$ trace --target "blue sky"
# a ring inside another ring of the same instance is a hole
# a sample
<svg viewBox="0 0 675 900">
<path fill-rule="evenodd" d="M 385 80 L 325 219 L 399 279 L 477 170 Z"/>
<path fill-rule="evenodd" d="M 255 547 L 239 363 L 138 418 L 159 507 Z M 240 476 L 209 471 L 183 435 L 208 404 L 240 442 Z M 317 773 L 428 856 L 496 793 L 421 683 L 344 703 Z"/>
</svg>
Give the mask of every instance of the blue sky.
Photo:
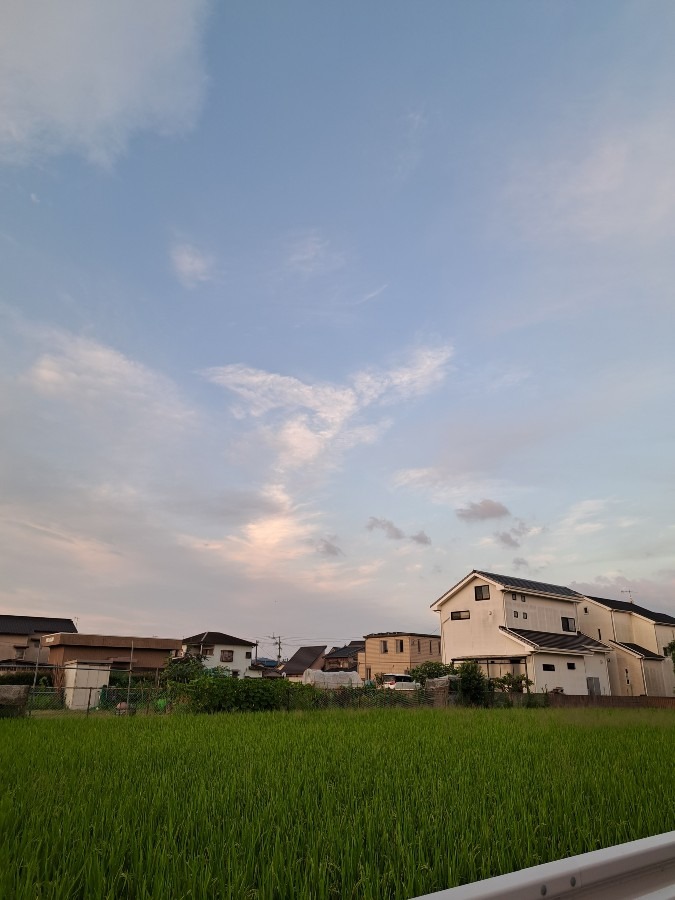
<svg viewBox="0 0 675 900">
<path fill-rule="evenodd" d="M 281 633 L 287 654 L 302 642 L 338 642 L 378 630 L 437 630 L 430 603 L 474 567 L 559 583 L 618 598 L 628 587 L 643 605 L 675 611 L 674 419 L 675 133 L 675 10 L 671 3 L 464 2 L 206 3 L 201 0 L 25 3 L 13 0 L 0 9 L 0 344 L 2 456 L 0 460 L 0 611 L 78 616 L 79 630 L 178 635 L 211 628 L 261 640 Z"/>
</svg>

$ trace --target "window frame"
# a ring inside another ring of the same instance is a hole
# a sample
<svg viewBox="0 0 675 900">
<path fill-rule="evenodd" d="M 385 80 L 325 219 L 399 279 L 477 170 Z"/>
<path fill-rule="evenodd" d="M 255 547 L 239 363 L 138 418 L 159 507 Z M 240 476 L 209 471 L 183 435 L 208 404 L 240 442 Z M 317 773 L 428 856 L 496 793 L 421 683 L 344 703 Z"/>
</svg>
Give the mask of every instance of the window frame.
<svg viewBox="0 0 675 900">
<path fill-rule="evenodd" d="M 550 672 L 554 672 L 556 671 L 555 666 L 555 664 L 549 663 L 543 663 L 542 666 L 542 670 L 545 671 Z"/>
<path fill-rule="evenodd" d="M 475 601 L 490 600 L 490 585 L 474 585 L 474 597 Z"/>
<path fill-rule="evenodd" d="M 566 616 L 561 616 L 561 625 L 563 632 L 568 633 L 576 633 L 576 622 L 575 618 Z M 569 623 L 571 623 L 573 627 L 569 627 Z"/>
<path fill-rule="evenodd" d="M 470 610 L 454 610 L 456 611 L 451 611 L 450 618 L 451 621 L 459 621 L 466 620 L 470 619 Z"/>
</svg>

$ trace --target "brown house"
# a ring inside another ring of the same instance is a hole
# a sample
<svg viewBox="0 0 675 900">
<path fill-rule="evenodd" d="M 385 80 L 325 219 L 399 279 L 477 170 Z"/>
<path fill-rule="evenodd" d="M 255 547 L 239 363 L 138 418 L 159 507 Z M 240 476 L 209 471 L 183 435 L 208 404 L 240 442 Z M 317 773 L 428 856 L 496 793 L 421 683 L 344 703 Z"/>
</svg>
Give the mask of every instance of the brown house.
<svg viewBox="0 0 675 900">
<path fill-rule="evenodd" d="M 180 652 L 182 644 L 180 639 L 128 636 L 57 633 L 42 637 L 42 646 L 49 649 L 49 665 L 59 667 L 72 660 L 99 662 L 110 662 L 112 668 L 140 670 L 155 670 L 164 668 L 168 660 Z"/>
<path fill-rule="evenodd" d="M 365 649 L 365 641 L 352 641 L 348 645 L 338 648 L 334 648 L 324 656 L 324 662 L 323 669 L 325 672 L 346 671 L 357 671 L 358 665 L 358 654 Z"/>
<path fill-rule="evenodd" d="M 441 640 L 439 635 L 418 633 L 389 632 L 365 635 L 365 649 L 359 653 L 358 673 L 365 680 L 374 679 L 376 675 L 385 673 L 406 674 L 413 668 L 427 661 L 441 662 Z"/>
<path fill-rule="evenodd" d="M 41 637 L 57 632 L 68 633 L 77 633 L 73 619 L 35 616 L 0 615 L 0 667 L 5 668 L 18 668 L 35 664 L 35 662 L 46 663 L 49 654 L 47 649 L 41 646 Z"/>
</svg>

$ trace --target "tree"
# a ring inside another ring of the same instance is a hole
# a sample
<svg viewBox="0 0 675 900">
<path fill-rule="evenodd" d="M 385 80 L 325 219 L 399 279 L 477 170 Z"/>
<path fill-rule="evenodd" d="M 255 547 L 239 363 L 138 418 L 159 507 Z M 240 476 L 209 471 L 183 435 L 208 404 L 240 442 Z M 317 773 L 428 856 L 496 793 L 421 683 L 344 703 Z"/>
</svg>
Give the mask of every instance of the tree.
<svg viewBox="0 0 675 900">
<path fill-rule="evenodd" d="M 459 677 L 459 683 L 458 692 L 460 701 L 465 705 L 478 706 L 487 706 L 491 688 L 489 680 L 478 663 L 474 659 L 461 663 L 457 670 Z"/>
<path fill-rule="evenodd" d="M 170 658 L 160 677 L 163 684 L 187 684 L 193 682 L 203 674 L 205 670 L 204 661 L 204 656 L 200 654 L 187 653 L 181 657 Z"/>
<path fill-rule="evenodd" d="M 671 657 L 672 662 L 674 671 L 675 671 L 675 639 L 669 643 L 665 649 L 667 654 Z"/>
<path fill-rule="evenodd" d="M 455 670 L 454 666 L 432 661 L 427 661 L 411 669 L 409 673 L 413 678 L 417 682 L 424 686 L 427 680 L 441 677 L 448 675 L 455 674 Z"/>
<path fill-rule="evenodd" d="M 526 689 L 529 694 L 529 687 L 534 683 L 524 674 L 516 675 L 509 673 L 499 678 L 492 678 L 492 683 L 497 690 L 503 693 L 523 693 Z"/>
</svg>

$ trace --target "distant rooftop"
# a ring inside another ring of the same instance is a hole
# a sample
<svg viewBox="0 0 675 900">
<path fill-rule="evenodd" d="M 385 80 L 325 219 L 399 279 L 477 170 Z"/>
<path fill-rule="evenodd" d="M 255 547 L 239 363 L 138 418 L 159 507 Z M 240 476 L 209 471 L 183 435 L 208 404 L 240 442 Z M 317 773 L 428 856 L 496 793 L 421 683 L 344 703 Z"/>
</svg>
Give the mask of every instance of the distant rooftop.
<svg viewBox="0 0 675 900">
<path fill-rule="evenodd" d="M 657 612 L 648 609 L 637 604 L 626 601 L 620 601 L 588 595 L 585 595 L 590 599 L 610 609 L 617 611 L 636 613 L 656 623 L 672 625 L 675 625 L 675 617 L 665 613 Z"/>
<path fill-rule="evenodd" d="M 192 646 L 205 645 L 209 646 L 214 645 L 219 645 L 242 646 L 251 647 L 255 646 L 255 642 L 243 639 L 227 634 L 219 632 L 208 631 L 182 639 L 183 643 Z"/>
<path fill-rule="evenodd" d="M 0 634 L 13 634 L 18 635 L 62 633 L 76 633 L 77 629 L 72 619 L 35 616 L 0 615 Z"/>
<path fill-rule="evenodd" d="M 324 653 L 326 649 L 326 645 L 320 646 L 308 646 L 300 647 L 292 657 L 287 662 L 283 664 L 283 670 L 284 674 L 293 676 L 302 675 L 306 669 L 310 668 Z"/>
<path fill-rule="evenodd" d="M 478 570 L 474 570 L 474 574 L 480 575 L 496 582 L 506 587 L 522 591 L 548 594 L 550 595 L 580 599 L 581 595 L 577 592 L 565 586 L 539 582 L 511 576 L 507 576 Z"/>
</svg>

